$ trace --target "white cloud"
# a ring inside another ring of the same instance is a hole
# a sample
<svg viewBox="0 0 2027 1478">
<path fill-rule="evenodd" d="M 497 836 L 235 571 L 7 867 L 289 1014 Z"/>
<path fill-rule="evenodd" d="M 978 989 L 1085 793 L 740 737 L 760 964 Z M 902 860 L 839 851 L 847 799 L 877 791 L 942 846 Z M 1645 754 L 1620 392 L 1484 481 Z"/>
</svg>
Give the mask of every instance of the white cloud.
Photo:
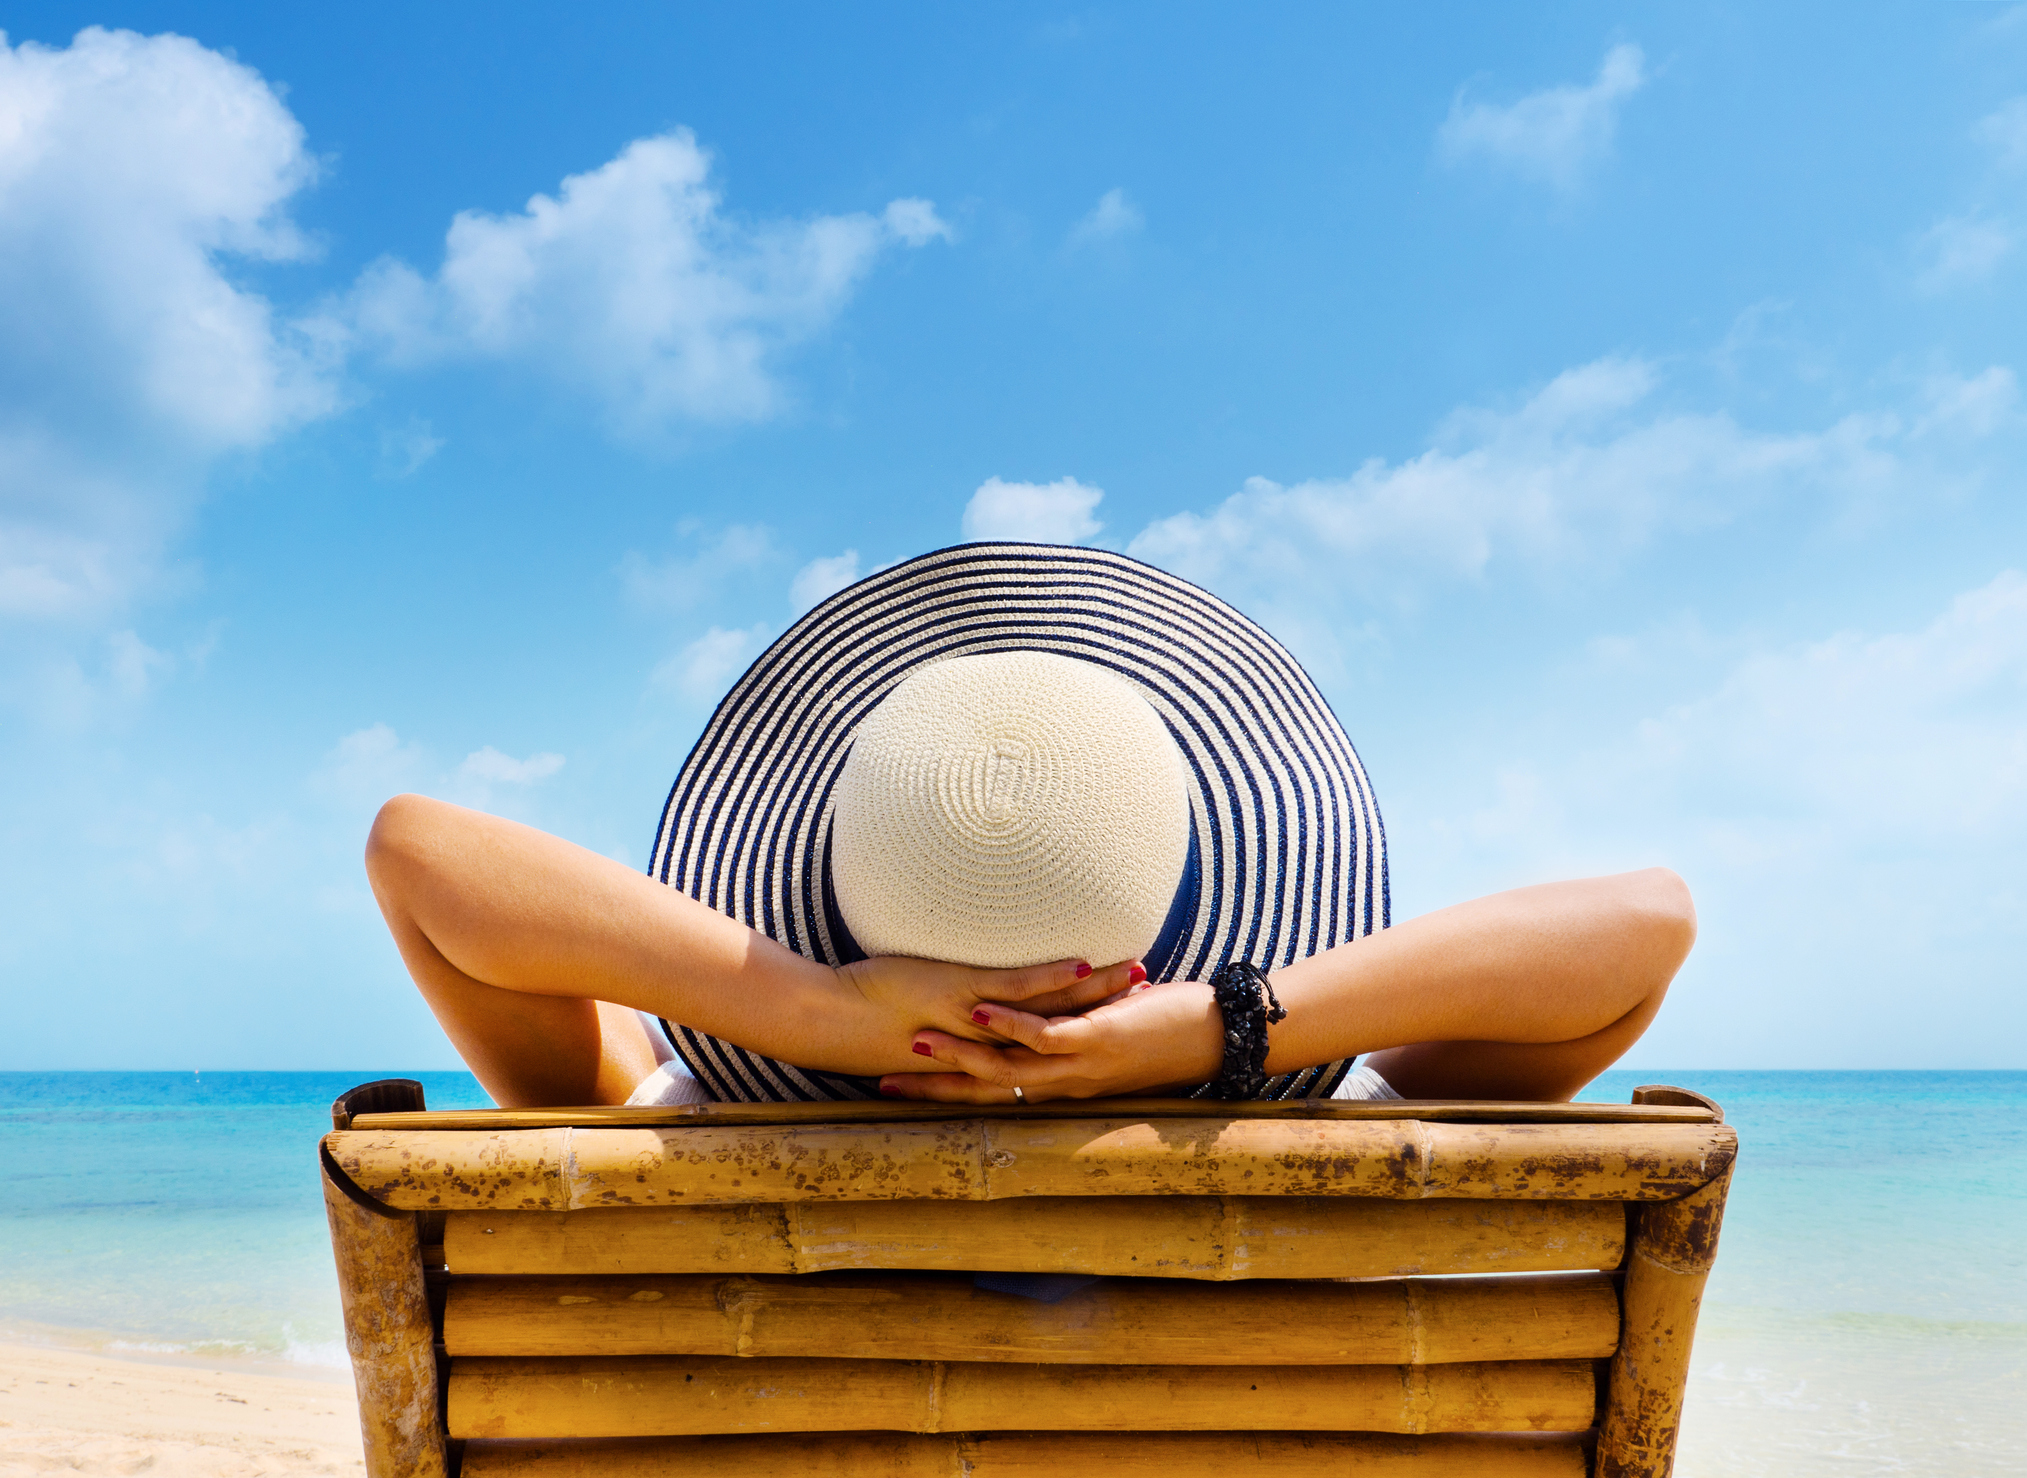
<svg viewBox="0 0 2027 1478">
<path fill-rule="evenodd" d="M 1440 152 L 1451 161 L 1480 157 L 1561 189 L 1574 189 L 1589 166 L 1609 154 L 1620 109 L 1645 84 L 1644 54 L 1639 46 L 1624 42 L 1608 50 L 1596 78 L 1587 86 L 1565 85 L 1538 91 L 1506 106 L 1467 101 L 1466 89 L 1460 89 L 1436 137 Z"/>
<path fill-rule="evenodd" d="M 768 639 L 769 629 L 764 621 L 746 629 L 713 627 L 656 667 L 650 680 L 653 687 L 671 691 L 694 702 L 714 701 L 723 694 L 732 679 L 751 661 Z"/>
<path fill-rule="evenodd" d="M 1910 436 L 1955 435 L 1982 437 L 1992 435 L 2012 420 L 2019 399 L 2016 374 L 2008 367 L 1995 365 L 1970 378 L 1941 373 L 1930 377 L 1924 387 L 1924 405 L 1910 427 Z"/>
<path fill-rule="evenodd" d="M 2008 224 L 1985 215 L 1973 214 L 1945 218 L 1924 234 L 1918 247 L 1925 264 L 1917 276 L 1917 286 L 1923 291 L 1933 293 L 1986 280 L 2015 246 L 2015 233 Z"/>
<path fill-rule="evenodd" d="M 884 211 L 882 219 L 887 229 L 897 240 L 910 247 L 919 247 L 935 240 L 950 242 L 956 239 L 951 227 L 939 217 L 932 202 L 917 198 L 903 198 L 891 202 Z"/>
<path fill-rule="evenodd" d="M 164 677 L 175 669 L 175 657 L 149 646 L 131 630 L 122 630 L 113 633 L 107 640 L 110 657 L 109 674 L 115 689 L 128 698 L 142 698 Z"/>
<path fill-rule="evenodd" d="M 993 476 L 980 486 L 969 501 L 962 518 L 963 536 L 968 540 L 1003 540 L 1062 544 L 1077 544 L 1096 536 L 1104 526 L 1093 515 L 1104 493 L 1069 476 L 1047 484 L 1008 482 Z"/>
<path fill-rule="evenodd" d="M 621 560 L 619 571 L 628 602 L 638 609 L 652 611 L 686 611 L 716 596 L 729 579 L 752 572 L 778 560 L 780 553 L 766 525 L 728 525 L 696 552 L 655 561 L 631 551 Z M 677 531 L 685 537 L 695 537 L 700 530 L 688 523 Z"/>
<path fill-rule="evenodd" d="M 333 800 L 354 804 L 377 804 L 391 796 L 424 783 L 429 771 L 428 752 L 419 744 L 402 741 L 394 729 L 382 721 L 345 735 L 325 756 L 311 776 L 311 789 Z"/>
<path fill-rule="evenodd" d="M 552 775 L 562 769 L 565 763 L 564 756 L 551 752 L 536 753 L 524 760 L 516 760 L 489 745 L 468 755 L 459 767 L 459 777 L 489 784 L 528 785 Z"/>
<path fill-rule="evenodd" d="M 1729 415 L 1653 409 L 1659 373 L 1645 361 L 1610 357 L 1566 372 L 1513 410 L 1462 410 L 1443 424 L 1430 451 L 1397 465 L 1371 460 L 1351 475 L 1284 485 L 1257 477 L 1209 513 L 1180 513 L 1151 523 L 1132 540 L 1127 551 L 1211 587 L 1261 614 L 1311 661 L 1329 662 L 1348 610 L 1377 603 L 1416 603 L 1447 583 L 1475 581 L 1508 564 L 1541 575 L 1605 570 L 1669 532 L 1718 526 L 1773 498 L 1814 498 L 1830 518 L 1874 517 L 1902 496 L 1934 500 L 1962 483 L 1961 449 L 2009 421 L 2016 391 L 2012 371 L 1996 366 L 1973 377 L 1936 376 L 1905 409 L 1850 414 L 1819 430 L 1772 434 L 1741 428 Z"/>
<path fill-rule="evenodd" d="M 1972 130 L 1973 139 L 1990 151 L 1996 169 L 1974 193 L 1969 208 L 1943 218 L 1918 237 L 1913 248 L 1916 261 L 1915 287 L 1923 293 L 1936 294 L 1985 282 L 2014 254 L 2022 236 L 2017 197 L 2017 182 L 2002 178 L 2027 169 L 2027 95 L 2010 99 L 1982 118 Z"/>
<path fill-rule="evenodd" d="M 375 473 L 383 479 L 398 480 L 412 475 L 437 454 L 446 443 L 443 438 L 435 435 L 430 422 L 419 416 L 410 416 L 403 425 L 382 428 L 379 437 L 379 452 Z"/>
<path fill-rule="evenodd" d="M 388 258 L 365 273 L 346 312 L 356 330 L 398 362 L 417 363 L 459 356 L 515 362 L 602 401 L 620 425 L 643 432 L 679 420 L 760 420 L 780 410 L 784 397 L 771 366 L 783 349 L 819 331 L 839 312 L 884 247 L 949 239 L 950 231 L 926 200 L 896 200 L 880 216 L 853 214 L 747 225 L 727 215 L 709 182 L 710 158 L 687 129 L 633 142 L 598 169 L 565 178 L 555 196 L 537 194 L 520 213 L 461 212 L 449 227 L 443 264 L 431 278 Z"/>
<path fill-rule="evenodd" d="M 197 495 L 211 458 L 260 443 L 335 406 L 331 344 L 277 319 L 268 301 L 234 281 L 234 260 L 292 260 L 308 250 L 287 209 L 316 173 L 298 122 L 254 70 L 184 38 L 87 28 L 66 48 L 0 43 L 0 615 L 49 619 L 100 619 L 160 575 L 162 552 Z"/>
<path fill-rule="evenodd" d="M 1390 830 L 1407 838 L 1420 888 L 1439 901 L 1538 879 L 1665 863 L 1690 879 L 1703 921 L 1701 942 L 1643 1057 L 1646 1062 L 1816 1065 L 2014 1065 L 2018 1033 L 1989 1041 L 1966 1039 L 1963 1022 L 2017 1001 L 2017 961 L 2027 942 L 2027 892 L 2017 854 L 2027 823 L 2027 578 L 2008 570 L 1906 632 L 1852 632 L 1750 649 L 1636 722 L 1599 726 L 1598 712 L 1630 663 L 1664 673 L 1691 656 L 1675 633 L 1619 644 L 1603 655 L 1587 698 L 1574 693 L 1472 754 L 1500 756 L 1485 785 L 1459 784 L 1455 763 L 1394 795 Z"/>
<path fill-rule="evenodd" d="M 807 610 L 829 596 L 857 581 L 860 576 L 858 551 L 848 548 L 838 555 L 813 559 L 798 572 L 791 583 L 791 601 L 798 611 Z"/>
<path fill-rule="evenodd" d="M 1777 859 L 1800 842 L 1842 850 L 1865 843 L 2017 838 L 2027 821 L 2027 578 L 2010 570 L 1957 599 L 1920 631 L 1873 636 L 1855 632 L 1746 658 L 1711 694 L 1675 707 L 1642 726 L 1633 768 L 1642 784 L 1666 780 L 1708 825 L 1738 828 L 1730 848 L 1740 861 Z"/>
<path fill-rule="evenodd" d="M 1991 148 L 2002 166 L 2009 168 L 2027 168 L 2027 95 L 2012 98 L 1981 120 L 1974 130 L 1974 136 Z"/>
<path fill-rule="evenodd" d="M 1122 189 L 1116 187 L 1104 193 L 1091 211 L 1074 225 L 1067 238 L 1071 247 L 1091 245 L 1115 239 L 1139 231 L 1144 226 L 1144 217 L 1139 207 L 1129 200 Z"/>
</svg>

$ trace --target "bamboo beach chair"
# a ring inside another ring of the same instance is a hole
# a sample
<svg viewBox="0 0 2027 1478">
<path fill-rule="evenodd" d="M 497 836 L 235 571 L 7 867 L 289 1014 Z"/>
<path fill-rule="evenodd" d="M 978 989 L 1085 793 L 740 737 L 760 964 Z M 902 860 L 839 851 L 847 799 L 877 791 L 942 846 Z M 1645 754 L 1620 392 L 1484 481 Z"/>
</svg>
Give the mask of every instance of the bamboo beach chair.
<svg viewBox="0 0 2027 1478">
<path fill-rule="evenodd" d="M 889 1103 L 426 1113 L 419 1083 L 387 1079 L 341 1096 L 320 1157 L 370 1478 L 1195 1478 L 1212 1474 L 1663 1477 L 1671 1470 L 1697 1305 L 1712 1261 L 1737 1139 L 1710 1100 L 1677 1088 L 1639 1088 L 1631 1105 L 1114 1100 L 1007 1109 Z M 1066 1275 L 1030 1281 L 1028 1296 L 993 1290 L 991 1274 Z"/>
</svg>

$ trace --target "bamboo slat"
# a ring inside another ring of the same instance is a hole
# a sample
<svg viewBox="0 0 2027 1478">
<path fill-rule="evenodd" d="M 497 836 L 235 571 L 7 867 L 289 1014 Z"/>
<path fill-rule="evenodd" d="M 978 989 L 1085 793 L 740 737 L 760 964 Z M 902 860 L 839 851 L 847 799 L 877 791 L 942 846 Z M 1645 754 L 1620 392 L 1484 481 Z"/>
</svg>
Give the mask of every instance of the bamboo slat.
<svg viewBox="0 0 2027 1478">
<path fill-rule="evenodd" d="M 1626 1213 L 1621 1203 L 1451 1200 L 1403 1201 L 1342 1197 L 1073 1197 L 991 1202 L 827 1202 L 524 1213 L 452 1212 L 445 1218 L 445 1258 L 456 1274 L 802 1273 L 851 1269 L 1088 1273 L 1209 1279 L 1370 1277 L 1618 1268 L 1623 1257 Z"/>
<path fill-rule="evenodd" d="M 1672 1470 L 1691 1349 L 1704 1286 L 1714 1261 L 1730 1177 L 1728 1173 L 1684 1200 L 1640 1208 L 1626 1262 L 1621 1344 L 1611 1367 L 1608 1404 L 1598 1446 L 1597 1478 L 1667 1478 Z"/>
<path fill-rule="evenodd" d="M 463 1478 L 1098 1478 L 1355 1478 L 1583 1478 L 1587 1468 L 1583 1438 L 1572 1436 L 1405 1436 L 1303 1432 L 1270 1433 L 1003 1433 L 955 1436 L 861 1433 L 674 1438 L 550 1445 L 474 1442 L 465 1449 Z"/>
<path fill-rule="evenodd" d="M 417 1217 L 411 1213 L 393 1214 L 352 1192 L 324 1161 L 323 1192 L 337 1270 L 346 1340 L 355 1380 L 367 1478 L 443 1478 L 447 1471 L 432 1324 L 423 1277 Z"/>
<path fill-rule="evenodd" d="M 978 1289 L 968 1277 L 852 1274 L 796 1277 L 527 1278 L 458 1280 L 449 1289 L 442 1330 L 449 1354 L 493 1356 L 681 1355 L 1013 1362 L 1070 1364 L 1393 1365 L 1607 1357 L 1617 1348 L 1619 1301 L 1610 1275 L 1591 1273 L 1515 1278 L 1318 1283 L 1275 1281 L 1209 1286 L 1159 1279 L 1114 1279 L 1049 1303 Z"/>
<path fill-rule="evenodd" d="M 766 1201 L 991 1200 L 1028 1196 L 1215 1195 L 1439 1197 L 1649 1201 L 1681 1198 L 1724 1172 L 1735 1153 L 1736 1131 L 1718 1124 L 1456 1124 L 1419 1121 L 1292 1121 L 1215 1117 L 1187 1120 L 981 1120 L 847 1125 L 536 1129 L 499 1131 L 342 1131 L 327 1136 L 326 1148 L 360 1190 L 396 1208 L 427 1210 L 549 1210 Z"/>
<path fill-rule="evenodd" d="M 1584 1360 L 1407 1366 L 1113 1366 L 1102 1369 L 1060 1365 L 824 1359 L 807 1360 L 648 1356 L 549 1360 L 453 1357 L 449 1389 L 449 1432 L 455 1438 L 532 1439 L 698 1435 L 750 1432 L 1057 1430 L 1146 1431 L 1321 1430 L 1411 1433 L 1573 1431 L 1590 1427 L 1597 1407 L 1594 1366 Z"/>
<path fill-rule="evenodd" d="M 650 1127 L 699 1124 L 753 1124 L 868 1123 L 971 1119 L 982 1113 L 975 1105 L 886 1100 L 877 1102 L 775 1103 L 708 1103 L 658 1107 L 589 1106 L 507 1110 L 359 1111 L 334 1127 L 367 1130 L 490 1130 L 573 1127 Z M 1631 1104 L 1514 1102 L 1482 1100 L 1402 1100 L 1368 1101 L 1314 1099 L 1216 1104 L 1214 1112 L 1229 1118 L 1369 1120 L 1421 1120 L 1431 1122 L 1588 1123 L 1703 1123 L 1722 1119 L 1702 1096 L 1657 1086 L 1637 1092 L 1681 1094 L 1682 1098 L 1637 1099 Z M 1091 1118 L 1096 1107 L 1113 1118 L 1201 1118 L 1207 1110 L 1203 1099 L 1121 1099 L 1103 1101 L 1069 1100 L 991 1110 L 992 1117 L 1035 1120 Z"/>
</svg>

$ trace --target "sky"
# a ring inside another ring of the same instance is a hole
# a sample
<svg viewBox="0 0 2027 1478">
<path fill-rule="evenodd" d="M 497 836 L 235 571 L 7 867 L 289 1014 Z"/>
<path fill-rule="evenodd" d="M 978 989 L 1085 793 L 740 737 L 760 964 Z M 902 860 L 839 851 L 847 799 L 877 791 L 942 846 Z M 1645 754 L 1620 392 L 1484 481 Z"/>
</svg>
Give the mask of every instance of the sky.
<svg viewBox="0 0 2027 1478">
<path fill-rule="evenodd" d="M 966 538 L 1030 538 L 1118 549 L 1205 584 L 1280 635 L 1323 686 L 1370 770 L 1388 828 L 1396 919 L 1525 882 L 1665 863 L 1690 882 L 1703 932 L 1659 1022 L 1623 1065 L 1648 1069 L 2026 1067 L 2027 423 L 2027 7 L 1984 5 L 932 6 L 22 4 L 6 7 L 0 94 L 0 1068 L 399 1070 L 457 1065 L 386 940 L 359 859 L 375 807 L 411 788 L 520 818 L 640 867 L 674 772 L 719 695 L 797 612 L 863 573 Z"/>
</svg>

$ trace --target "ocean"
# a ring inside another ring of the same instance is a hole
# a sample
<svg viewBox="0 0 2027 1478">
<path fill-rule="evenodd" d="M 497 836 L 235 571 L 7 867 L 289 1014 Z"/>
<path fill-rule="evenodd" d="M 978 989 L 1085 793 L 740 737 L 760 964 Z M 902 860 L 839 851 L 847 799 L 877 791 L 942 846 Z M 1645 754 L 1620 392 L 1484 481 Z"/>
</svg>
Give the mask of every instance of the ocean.
<svg viewBox="0 0 2027 1478">
<path fill-rule="evenodd" d="M 2027 1446 L 2027 1072 L 1613 1072 L 1582 1096 L 1623 1103 L 1637 1082 L 1671 1081 L 1722 1102 L 1743 1143 L 1718 1258 L 1699 1329 L 1679 1471 L 1686 1478 L 1851 1474 L 2018 1475 Z M 345 1361 L 313 1149 L 339 1091 L 384 1073 L 353 1073 L 0 1073 L 0 1338 L 138 1353 L 176 1354 L 330 1369 Z M 485 1096 L 464 1073 L 420 1073 L 431 1107 L 485 1106 Z"/>
</svg>

